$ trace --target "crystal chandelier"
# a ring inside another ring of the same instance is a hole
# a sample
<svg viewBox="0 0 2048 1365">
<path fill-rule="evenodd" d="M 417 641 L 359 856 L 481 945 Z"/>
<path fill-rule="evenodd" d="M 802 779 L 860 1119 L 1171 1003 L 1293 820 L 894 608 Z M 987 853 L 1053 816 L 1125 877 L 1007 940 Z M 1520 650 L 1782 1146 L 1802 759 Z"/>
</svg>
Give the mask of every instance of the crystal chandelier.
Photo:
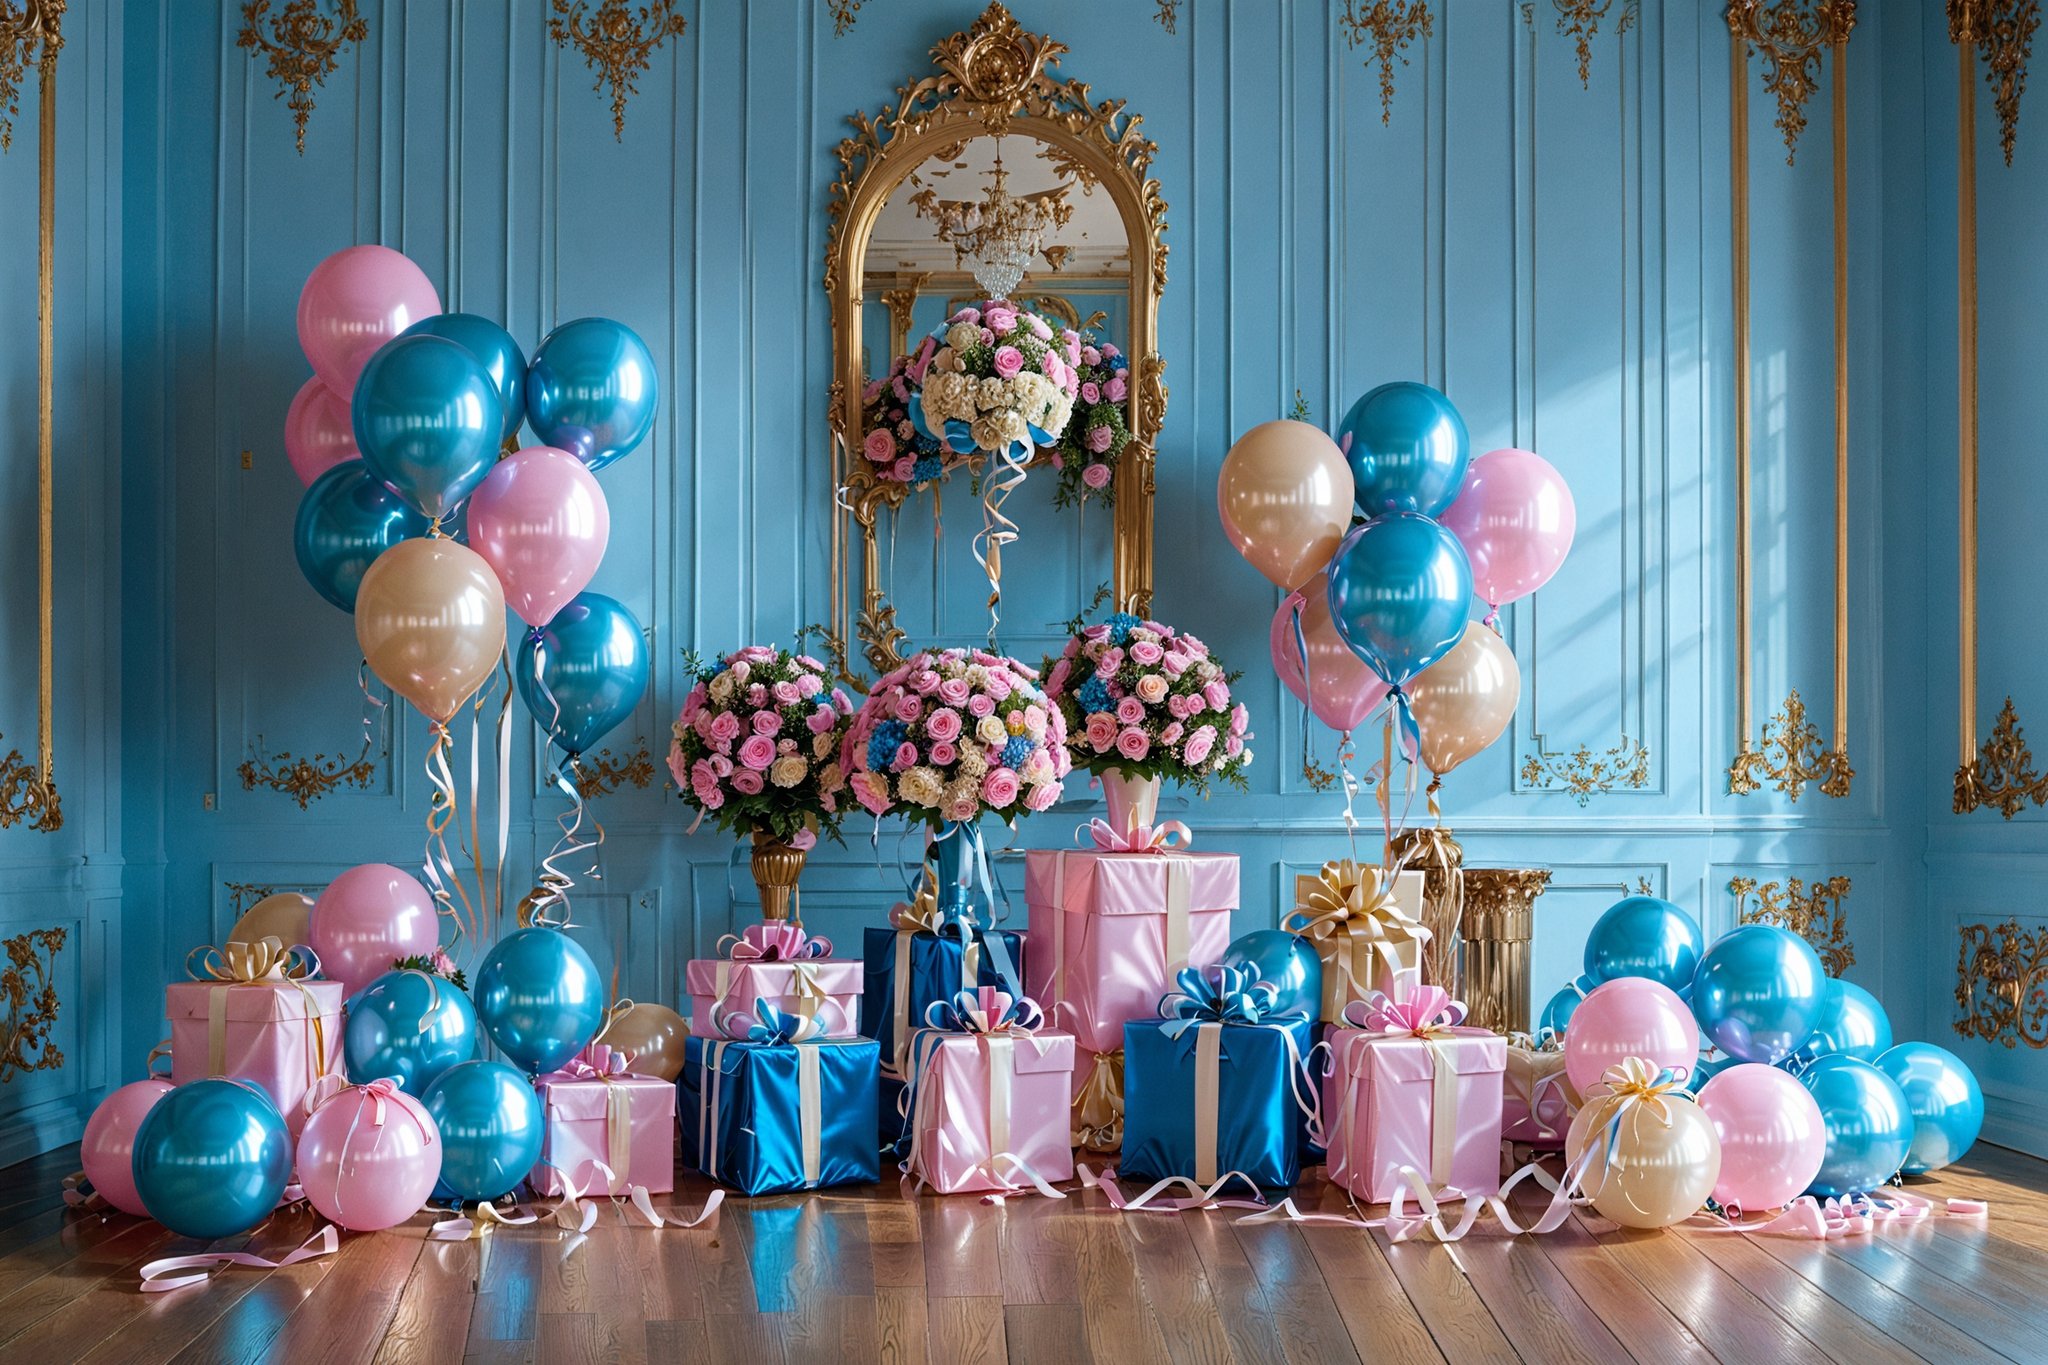
<svg viewBox="0 0 2048 1365">
<path fill-rule="evenodd" d="M 1068 221 L 1073 211 L 1064 185 L 1020 196 L 1010 194 L 1001 155 L 1001 139 L 997 139 L 991 186 L 981 202 L 938 201 L 932 196 L 918 206 L 935 220 L 939 239 L 953 247 L 957 264 L 968 265 L 977 284 L 992 298 L 1008 298 L 1024 277 L 1047 235 Z"/>
</svg>

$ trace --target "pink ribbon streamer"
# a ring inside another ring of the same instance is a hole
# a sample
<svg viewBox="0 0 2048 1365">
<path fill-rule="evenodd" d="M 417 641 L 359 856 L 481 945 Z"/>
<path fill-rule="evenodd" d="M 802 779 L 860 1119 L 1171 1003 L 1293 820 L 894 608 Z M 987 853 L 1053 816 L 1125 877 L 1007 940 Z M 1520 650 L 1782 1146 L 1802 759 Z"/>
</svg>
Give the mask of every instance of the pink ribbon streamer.
<svg viewBox="0 0 2048 1365">
<path fill-rule="evenodd" d="M 208 1281 L 217 1270 L 238 1266 L 269 1270 L 281 1268 L 331 1254 L 338 1249 L 338 1232 L 333 1225 L 325 1225 L 292 1252 L 275 1261 L 244 1252 L 213 1252 L 158 1259 L 142 1266 L 140 1289 L 145 1293 L 164 1292 Z"/>
</svg>

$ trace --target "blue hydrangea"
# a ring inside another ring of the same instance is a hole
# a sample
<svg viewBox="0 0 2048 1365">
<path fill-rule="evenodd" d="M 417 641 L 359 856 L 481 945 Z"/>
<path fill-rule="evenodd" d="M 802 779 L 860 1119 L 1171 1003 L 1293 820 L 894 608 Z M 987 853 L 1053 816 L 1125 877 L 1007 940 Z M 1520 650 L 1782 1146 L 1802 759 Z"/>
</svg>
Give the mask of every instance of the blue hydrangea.
<svg viewBox="0 0 2048 1365">
<path fill-rule="evenodd" d="M 916 460 L 912 470 L 912 480 L 918 482 L 923 482 L 939 478 L 943 470 L 943 462 L 935 453 Z"/>
<path fill-rule="evenodd" d="M 940 444 L 937 439 L 919 432 L 913 436 L 912 447 L 919 455 L 931 455 L 936 456 L 940 451 Z"/>
<path fill-rule="evenodd" d="M 1112 371 L 1122 372 L 1128 369 L 1128 360 L 1124 355 L 1120 354 L 1107 360 L 1107 364 Z"/>
<path fill-rule="evenodd" d="M 1113 644 L 1120 647 L 1128 643 L 1132 629 L 1142 623 L 1142 618 L 1126 612 L 1117 612 L 1108 617 L 1106 623 L 1109 627 L 1109 638 Z"/>
<path fill-rule="evenodd" d="M 1010 738 L 1004 747 L 1002 755 L 1002 764 L 1013 769 L 1020 769 L 1030 758 L 1036 746 L 1033 740 L 1024 735 L 1017 735 Z"/>
<path fill-rule="evenodd" d="M 908 726 L 904 723 L 893 719 L 882 722 L 872 734 L 868 746 L 868 766 L 873 770 L 886 772 L 893 760 L 898 747 L 908 739 Z"/>
<path fill-rule="evenodd" d="M 1076 692 L 1077 699 L 1084 713 L 1113 711 L 1114 705 L 1106 684 L 1100 677 L 1091 675 Z"/>
</svg>

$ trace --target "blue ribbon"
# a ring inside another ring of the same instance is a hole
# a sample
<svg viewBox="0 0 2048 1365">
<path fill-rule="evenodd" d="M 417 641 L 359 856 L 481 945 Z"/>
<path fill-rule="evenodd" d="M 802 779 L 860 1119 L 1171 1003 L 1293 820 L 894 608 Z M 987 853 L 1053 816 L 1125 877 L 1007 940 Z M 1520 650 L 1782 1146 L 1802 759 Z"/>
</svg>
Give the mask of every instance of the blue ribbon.
<svg viewBox="0 0 2048 1365">
<path fill-rule="evenodd" d="M 1298 1012 L 1283 1014 L 1277 1011 L 1278 985 L 1261 979 L 1256 965 L 1216 965 L 1183 968 L 1176 976 L 1176 990 L 1162 997 L 1158 1008 L 1160 1016 L 1170 1021 L 1163 1032 L 1178 1040 L 1190 1027 L 1204 1023 L 1262 1024 L 1283 1022 L 1301 1017 Z"/>
<path fill-rule="evenodd" d="M 1395 684 L 1389 689 L 1388 698 L 1393 707 L 1403 756 L 1411 764 L 1419 761 L 1421 738 L 1419 724 L 1413 714 L 1410 699 L 1401 685 Z M 1392 780 L 1390 774 L 1383 780 Z"/>
<path fill-rule="evenodd" d="M 1037 1003 L 1028 997 L 1017 997 L 992 986 L 957 991 L 950 1000 L 935 1002 L 926 1009 L 925 1021 L 928 1028 L 964 1033 L 998 1033 L 1013 1029 L 1029 1031 L 1043 1027 L 1044 1015 Z"/>
<path fill-rule="evenodd" d="M 766 1001 L 758 1001 L 755 1014 L 714 1012 L 713 1024 L 729 1039 L 763 1046 L 792 1045 L 808 1041 L 821 1035 L 824 1028 L 815 1019 L 789 1013 Z"/>
</svg>

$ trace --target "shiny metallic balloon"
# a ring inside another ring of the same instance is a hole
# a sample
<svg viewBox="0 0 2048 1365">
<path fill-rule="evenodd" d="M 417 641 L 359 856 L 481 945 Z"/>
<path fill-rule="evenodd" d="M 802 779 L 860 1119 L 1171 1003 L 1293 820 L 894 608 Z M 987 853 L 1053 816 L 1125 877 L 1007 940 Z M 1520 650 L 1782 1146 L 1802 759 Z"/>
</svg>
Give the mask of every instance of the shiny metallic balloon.
<svg viewBox="0 0 2048 1365">
<path fill-rule="evenodd" d="M 376 978 L 348 1001 L 343 1038 L 345 1074 L 357 1084 L 385 1077 L 395 1079 L 406 1093 L 420 1097 L 446 1069 L 476 1057 L 480 1040 L 478 1019 L 466 992 L 450 983 L 416 971 L 391 971 Z"/>
<path fill-rule="evenodd" d="M 489 318 L 469 313 L 440 313 L 423 319 L 404 330 L 403 336 L 429 335 L 451 340 L 468 351 L 485 367 L 499 396 L 502 413 L 500 441 L 512 439 L 520 429 L 525 415 L 524 382 L 527 362 L 523 351 L 507 330 Z"/>
<path fill-rule="evenodd" d="M 1258 968 L 1258 980 L 1272 983 L 1279 989 L 1272 1012 L 1280 1014 L 1295 1013 L 1312 1020 L 1319 1018 L 1322 1006 L 1322 965 L 1311 942 L 1302 936 L 1276 929 L 1250 931 L 1228 944 L 1221 964 L 1236 967 L 1250 966 Z"/>
<path fill-rule="evenodd" d="M 461 345 L 442 337 L 406 334 L 380 347 L 365 366 L 354 390 L 351 413 L 356 442 L 368 467 L 411 506 L 432 519 L 445 516 L 463 502 L 496 462 L 503 431 L 503 406 L 485 365 Z"/>
<path fill-rule="evenodd" d="M 1826 1154 L 1809 1192 L 1824 1198 L 1869 1192 L 1887 1183 L 1908 1158 L 1916 1125 L 1906 1094 L 1894 1079 L 1870 1063 L 1835 1054 L 1821 1058 L 1797 1077 L 1819 1104 L 1827 1136 Z"/>
<path fill-rule="evenodd" d="M 1776 926 L 1748 923 L 1724 935 L 1707 949 L 1695 974 L 1690 1003 L 1702 1031 L 1721 1051 L 1745 1061 L 1776 1063 L 1803 1046 L 1820 1020 L 1827 995 L 1827 978 L 1815 950 L 1799 936 Z"/>
<path fill-rule="evenodd" d="M 1874 1064 L 1901 1088 L 1913 1117 L 1913 1137 L 1902 1170 L 1907 1174 L 1921 1174 L 1942 1168 L 1961 1158 L 1977 1140 L 1986 1117 L 1983 1092 L 1971 1069 L 1951 1052 L 1929 1043 L 1909 1042 L 1887 1049 Z"/>
<path fill-rule="evenodd" d="M 603 1023 L 606 987 L 588 953 L 562 930 L 534 926 L 505 935 L 485 958 L 474 979 L 474 1003 L 479 1020 L 507 1058 L 531 1075 L 556 1070 L 582 1050 Z"/>
<path fill-rule="evenodd" d="M 1604 912 L 1588 935 L 1583 957 L 1585 973 L 1597 983 L 1624 976 L 1647 976 L 1683 996 L 1688 997 L 1705 943 L 1697 920 L 1674 903 L 1653 896 L 1636 895 L 1623 898 Z"/>
<path fill-rule="evenodd" d="M 530 713 L 558 746 L 571 755 L 588 752 L 604 735 L 629 718 L 648 690 L 650 675 L 647 645 L 638 622 L 622 604 L 602 594 L 583 592 L 576 595 L 542 630 L 529 632 L 521 644 L 514 670 L 515 683 Z"/>
<path fill-rule="evenodd" d="M 1832 978 L 1827 983 L 1822 1011 L 1813 1033 L 1787 1062 L 1795 1068 L 1825 1055 L 1845 1055 L 1873 1063 L 1893 1045 L 1893 1031 L 1886 1010 L 1872 994 L 1854 983 Z"/>
<path fill-rule="evenodd" d="M 512 1067 L 492 1061 L 467 1061 L 447 1070 L 429 1088 L 421 1100 L 442 1138 L 442 1165 L 434 1197 L 464 1201 L 492 1200 L 510 1192 L 532 1169 L 541 1155 L 544 1129 L 543 1111 L 531 1082 Z"/>
<path fill-rule="evenodd" d="M 1623 1105 L 1616 1097 L 1589 1093 L 1566 1135 L 1566 1160 L 1575 1162 L 1589 1145 L 1594 1150 L 1584 1166 L 1581 1189 L 1600 1215 L 1621 1226 L 1643 1229 L 1666 1227 L 1687 1219 L 1702 1208 L 1721 1171 L 1721 1144 L 1712 1121 L 1692 1099 L 1675 1092 L 1661 1096 L 1656 1104 Z"/>
<path fill-rule="evenodd" d="M 135 1187 L 148 1214 L 178 1235 L 204 1240 L 230 1237 L 254 1227 L 276 1209 L 293 1169 L 293 1144 L 284 1120 L 266 1092 L 247 1082 L 219 1078 L 190 1081 L 166 1094 L 151 1107 L 135 1137 L 132 1169 Z"/>
<path fill-rule="evenodd" d="M 1369 519 L 1393 512 L 1413 512 L 1432 517 L 1449 507 L 1459 494 L 1470 457 L 1467 429 L 1457 409 L 1442 392 L 1421 383 L 1402 381 L 1375 387 L 1356 401 L 1336 431 L 1336 440 L 1352 469 L 1357 507 Z"/>
<path fill-rule="evenodd" d="M 382 552 L 401 540 L 426 535 L 431 521 L 410 506 L 359 459 L 329 468 L 303 493 L 294 524 L 294 553 L 303 575 L 320 596 L 345 612 L 353 612 L 362 577 Z"/>
<path fill-rule="evenodd" d="M 658 401 L 658 380 L 652 354 L 638 335 L 620 323 L 604 318 L 583 318 L 560 325 L 547 336 L 533 356 L 526 375 L 526 408 L 528 423 L 543 444 L 570 451 L 596 471 L 635 449 L 652 429 Z"/>
<path fill-rule="evenodd" d="M 1385 515 L 1353 530 L 1340 545 L 1328 569 L 1328 605 L 1339 634 L 1354 653 L 1391 685 L 1402 685 L 1451 651 L 1464 634 L 1472 601 L 1471 575 L 1464 551 L 1453 536 L 1425 515 L 1404 512 Z"/>
<path fill-rule="evenodd" d="M 1554 994 L 1539 1016 L 1538 1027 L 1562 1035 L 1566 1033 L 1570 1018 L 1586 995 L 1600 983 L 1582 975 Z"/>
</svg>

